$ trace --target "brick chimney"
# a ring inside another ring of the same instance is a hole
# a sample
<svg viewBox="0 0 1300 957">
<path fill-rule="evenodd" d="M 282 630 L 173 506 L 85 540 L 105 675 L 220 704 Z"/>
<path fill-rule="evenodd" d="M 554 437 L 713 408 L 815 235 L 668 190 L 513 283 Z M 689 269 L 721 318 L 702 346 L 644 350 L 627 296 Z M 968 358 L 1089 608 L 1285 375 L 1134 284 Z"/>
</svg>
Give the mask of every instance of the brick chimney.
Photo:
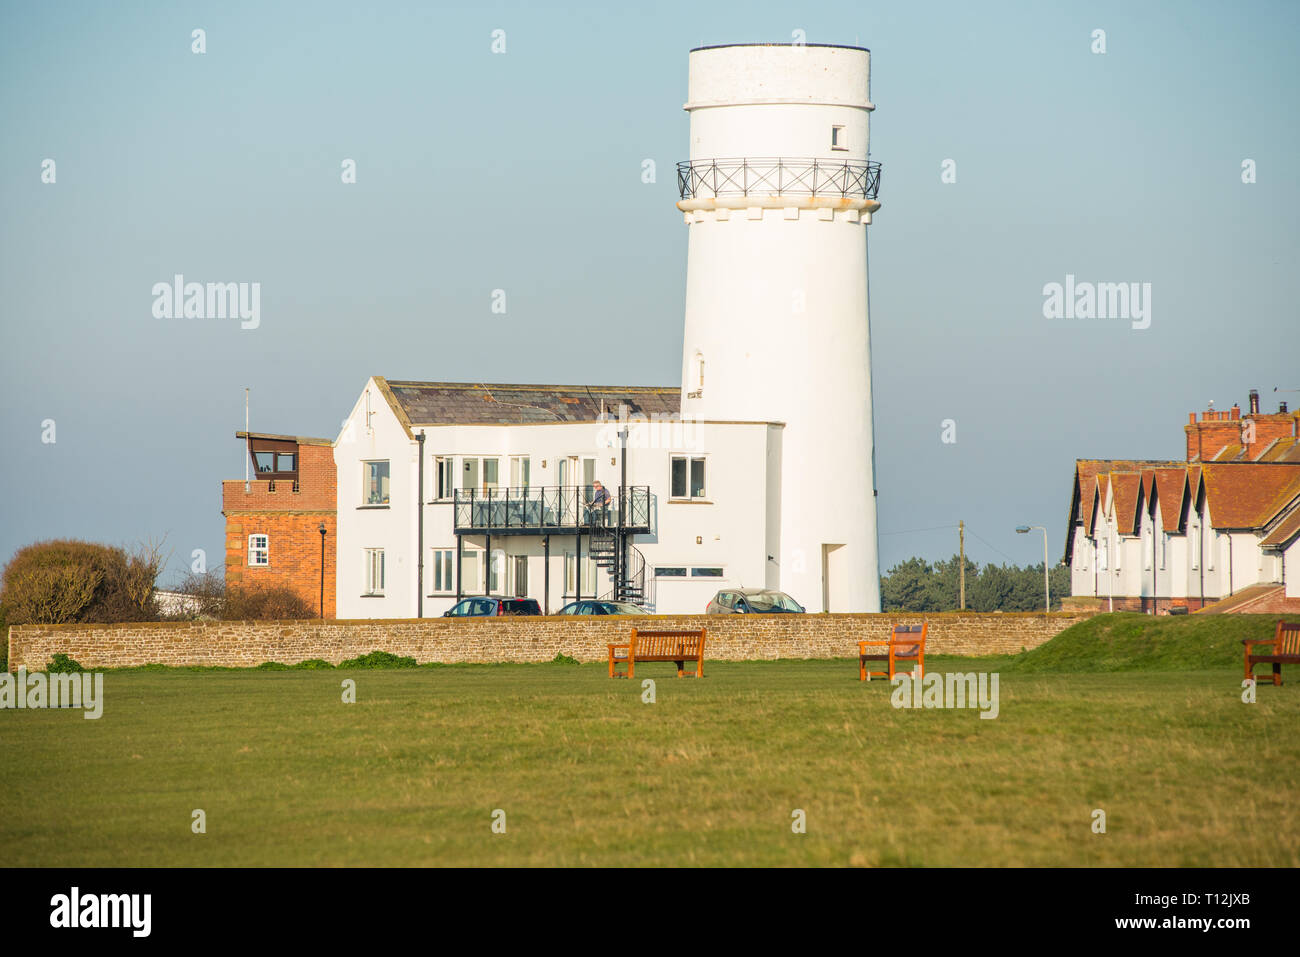
<svg viewBox="0 0 1300 957">
<path fill-rule="evenodd" d="M 1196 413 L 1189 413 L 1189 424 L 1185 426 L 1187 441 L 1187 462 L 1210 461 L 1227 446 L 1242 444 L 1242 431 L 1241 410 L 1237 404 L 1229 411 L 1214 410 L 1212 406 L 1201 414 L 1198 422 Z"/>
<path fill-rule="evenodd" d="M 1281 403 L 1278 412 L 1274 414 L 1259 413 L 1259 398 L 1257 390 L 1250 390 L 1250 413 L 1244 417 L 1242 425 L 1242 444 L 1246 446 L 1246 458 L 1251 461 L 1278 439 L 1290 439 L 1294 437 L 1296 425 L 1288 411 L 1285 403 Z"/>
</svg>

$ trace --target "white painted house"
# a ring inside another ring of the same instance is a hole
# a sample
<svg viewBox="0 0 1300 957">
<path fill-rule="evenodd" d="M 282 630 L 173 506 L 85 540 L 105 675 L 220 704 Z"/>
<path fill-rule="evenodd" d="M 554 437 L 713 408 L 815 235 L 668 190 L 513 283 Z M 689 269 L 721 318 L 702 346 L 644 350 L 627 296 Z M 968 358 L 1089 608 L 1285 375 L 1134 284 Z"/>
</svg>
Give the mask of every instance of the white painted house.
<svg viewBox="0 0 1300 957">
<path fill-rule="evenodd" d="M 1199 420 L 1193 415 L 1187 429 L 1188 461 L 1077 460 L 1064 561 L 1071 567 L 1072 596 L 1099 599 L 1105 608 L 1162 612 L 1181 607 L 1194 611 L 1212 605 L 1221 610 L 1288 613 L 1300 612 L 1300 417 L 1283 407 L 1276 413 L 1260 413 L 1257 393 L 1252 393 L 1250 411 L 1208 412 Z"/>
<path fill-rule="evenodd" d="M 667 388 L 368 381 L 334 447 L 338 473 L 337 614 L 341 619 L 440 615 L 462 595 L 533 596 L 552 614 L 574 597 L 627 597 L 661 613 L 699 613 L 722 587 L 767 587 L 785 590 L 810 611 L 880 611 L 865 230 L 877 208 L 880 167 L 868 160 L 869 51 L 858 47 L 750 44 L 701 48 L 690 53 L 690 159 L 678 165 L 679 207 L 689 232 L 682 384 Z M 593 508 L 597 482 L 612 495 L 611 507 Z M 826 476 L 846 477 L 829 493 Z"/>
</svg>

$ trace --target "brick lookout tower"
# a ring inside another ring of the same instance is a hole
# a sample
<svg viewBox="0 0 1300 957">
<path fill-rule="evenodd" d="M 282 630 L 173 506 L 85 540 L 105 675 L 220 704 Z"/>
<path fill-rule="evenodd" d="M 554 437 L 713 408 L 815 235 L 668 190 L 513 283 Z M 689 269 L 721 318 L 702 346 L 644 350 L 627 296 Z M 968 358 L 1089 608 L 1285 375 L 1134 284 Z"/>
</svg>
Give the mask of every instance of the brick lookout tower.
<svg viewBox="0 0 1300 957">
<path fill-rule="evenodd" d="M 866 226 L 878 208 L 880 164 L 868 161 L 870 52 L 865 48 L 828 45 L 742 44 L 696 48 L 689 56 L 690 160 L 678 164 L 679 207 L 689 228 L 681 407 L 683 416 L 715 421 L 763 420 L 784 423 L 778 462 L 769 462 L 768 482 L 780 483 L 779 541 L 770 542 L 765 584 L 798 595 L 809 611 L 878 612 L 880 608 L 869 331 Z"/>
</svg>

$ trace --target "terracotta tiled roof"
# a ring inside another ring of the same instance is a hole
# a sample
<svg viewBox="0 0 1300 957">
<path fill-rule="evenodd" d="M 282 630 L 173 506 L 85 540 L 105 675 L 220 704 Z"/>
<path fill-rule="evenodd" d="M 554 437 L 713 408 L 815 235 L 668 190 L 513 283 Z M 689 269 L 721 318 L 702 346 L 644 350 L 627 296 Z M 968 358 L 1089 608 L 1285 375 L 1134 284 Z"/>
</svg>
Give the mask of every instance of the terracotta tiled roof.
<svg viewBox="0 0 1300 957">
<path fill-rule="evenodd" d="M 1296 509 L 1259 543 L 1263 546 L 1284 546 L 1300 533 L 1300 509 Z"/>
<path fill-rule="evenodd" d="M 1263 462 L 1275 462 L 1300 463 L 1300 440 L 1283 438 L 1273 443 L 1256 457 L 1256 461 Z"/>
<path fill-rule="evenodd" d="M 1112 472 L 1110 478 L 1113 488 L 1115 518 L 1118 533 L 1128 535 L 1135 534 L 1135 530 L 1141 487 L 1141 475 L 1135 472 Z"/>
<path fill-rule="evenodd" d="M 1180 527 L 1183 499 L 1187 484 L 1187 467 L 1171 467 L 1156 469 L 1154 473 L 1158 500 L 1160 507 L 1163 531 L 1175 532 Z"/>
<path fill-rule="evenodd" d="M 1239 444 L 1227 444 L 1209 461 L 1218 462 L 1223 462 L 1236 460 L 1242 456 L 1245 450 L 1243 446 Z"/>
<path fill-rule="evenodd" d="M 1180 461 L 1160 460 L 1076 460 L 1076 484 L 1074 496 L 1076 514 L 1071 514 L 1071 526 L 1076 521 L 1081 521 L 1086 530 L 1091 530 L 1094 522 L 1092 489 L 1097 488 L 1100 500 L 1104 502 L 1108 488 L 1109 472 L 1125 472 L 1162 467 L 1183 468 L 1186 464 Z"/>
<path fill-rule="evenodd" d="M 1261 528 L 1300 495 L 1300 465 L 1288 465 L 1253 463 L 1207 463 L 1202 467 L 1210 518 L 1216 528 Z"/>
</svg>

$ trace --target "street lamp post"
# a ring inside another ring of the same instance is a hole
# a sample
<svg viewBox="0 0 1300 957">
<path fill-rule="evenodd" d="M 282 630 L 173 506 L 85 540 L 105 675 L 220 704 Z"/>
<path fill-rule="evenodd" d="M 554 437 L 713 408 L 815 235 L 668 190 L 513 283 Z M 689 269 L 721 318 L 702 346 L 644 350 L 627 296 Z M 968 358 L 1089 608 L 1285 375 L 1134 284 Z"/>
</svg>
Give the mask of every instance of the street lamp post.
<svg viewBox="0 0 1300 957">
<path fill-rule="evenodd" d="M 318 528 L 321 539 L 320 606 L 319 617 L 323 620 L 324 593 L 325 579 L 325 552 L 327 528 L 325 524 L 321 522 Z"/>
<path fill-rule="evenodd" d="M 1026 534 L 1033 529 L 1039 529 L 1043 532 L 1044 548 L 1045 603 L 1045 610 L 1050 614 L 1050 571 L 1048 561 L 1048 541 L 1046 528 L 1042 526 L 1020 526 L 1016 528 L 1016 532 L 1020 534 Z"/>
</svg>

